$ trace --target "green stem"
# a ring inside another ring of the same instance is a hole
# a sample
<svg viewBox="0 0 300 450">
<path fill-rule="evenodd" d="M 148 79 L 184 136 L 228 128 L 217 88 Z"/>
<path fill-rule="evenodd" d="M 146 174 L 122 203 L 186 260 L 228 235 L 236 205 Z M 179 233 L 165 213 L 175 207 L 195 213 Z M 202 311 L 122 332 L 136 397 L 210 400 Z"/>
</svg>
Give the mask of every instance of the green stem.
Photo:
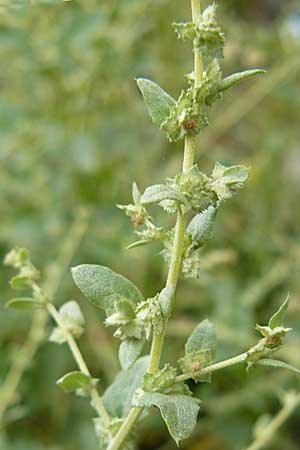
<svg viewBox="0 0 300 450">
<path fill-rule="evenodd" d="M 182 382 L 195 377 L 203 375 L 206 375 L 233 365 L 239 364 L 246 361 L 248 357 L 248 352 L 245 352 L 241 354 L 229 359 L 210 365 L 198 371 L 187 373 L 183 373 L 183 374 L 176 377 L 176 382 Z"/>
<path fill-rule="evenodd" d="M 53 318 L 56 323 L 62 331 L 64 335 L 73 356 L 77 364 L 80 371 L 86 375 L 91 376 L 90 372 L 85 362 L 77 344 L 74 338 L 71 333 L 67 329 L 63 320 L 53 304 L 51 303 L 47 303 L 47 309 L 49 313 Z M 96 388 L 94 387 L 90 389 L 90 395 L 94 406 L 99 416 L 102 420 L 104 425 L 107 427 L 110 425 L 110 418 L 104 406 Z"/>
<path fill-rule="evenodd" d="M 279 412 L 264 429 L 259 435 L 258 438 L 245 450 L 262 450 L 274 437 L 277 431 L 295 410 L 300 404 L 300 394 L 294 396 L 288 399 L 283 407 Z"/>
<path fill-rule="evenodd" d="M 175 292 L 181 268 L 184 244 L 184 238 L 186 223 L 186 219 L 179 206 L 178 210 L 175 228 L 174 242 L 172 248 L 171 259 L 166 283 L 166 287 L 170 288 Z M 114 439 L 108 447 L 108 450 L 119 450 L 131 429 L 132 429 L 141 413 L 142 408 L 133 407 L 129 413 L 122 426 L 119 430 Z M 168 322 L 168 317 L 163 322 L 163 329 L 162 333 L 158 335 L 154 334 L 152 341 L 149 364 L 148 369 L 148 373 L 154 373 L 158 371 Z M 193 166 L 196 146 L 196 136 L 187 136 L 185 140 L 184 153 L 182 171 L 184 173 L 190 170 Z M 203 76 L 203 64 L 201 55 L 197 49 L 194 41 L 194 62 L 195 90 L 201 81 Z M 192 16 L 194 23 L 201 13 L 200 0 L 191 0 Z"/>
<path fill-rule="evenodd" d="M 107 450 L 117 450 L 121 448 L 125 440 L 131 431 L 143 410 L 143 408 L 141 407 L 135 407 L 130 410 L 130 411 L 118 433 L 115 436 L 113 440 L 109 446 L 108 446 Z"/>
<path fill-rule="evenodd" d="M 167 278 L 166 287 L 171 288 L 175 292 L 180 272 L 182 261 L 185 229 L 186 225 L 186 219 L 179 206 L 176 220 L 174 241 L 171 255 L 171 259 Z M 167 317 L 164 322 L 163 331 L 160 335 L 154 335 L 152 343 L 148 372 L 152 373 L 158 370 L 168 321 Z M 183 173 L 187 172 L 193 167 L 196 145 L 196 136 L 186 136 L 185 141 L 184 154 L 182 168 Z M 194 60 L 195 82 L 195 88 L 199 85 L 203 76 L 203 67 L 202 58 L 194 42 Z M 200 0 L 191 0 L 192 14 L 192 19 L 195 22 L 201 13 Z"/>
<path fill-rule="evenodd" d="M 184 236 L 186 224 L 186 219 L 182 212 L 180 207 L 179 207 L 176 220 L 174 240 L 166 285 L 167 288 L 171 288 L 175 292 L 181 268 L 182 258 L 183 254 Z M 163 332 L 158 335 L 154 334 L 152 342 L 148 372 L 150 373 L 154 373 L 158 370 L 168 322 L 168 318 L 166 318 L 163 325 Z M 185 138 L 185 146 L 182 170 L 182 172 L 186 172 L 193 166 L 196 142 L 196 138 L 194 136 Z"/>
<path fill-rule="evenodd" d="M 24 373 L 30 366 L 36 352 L 44 337 L 46 323 L 49 315 L 43 310 L 37 310 L 33 317 L 28 336 L 23 346 L 19 349 L 15 359 L 0 390 L 0 422 L 13 399 L 20 381 Z M 64 273 L 88 228 L 90 212 L 86 210 L 81 209 L 76 212 L 76 219 L 68 231 L 67 237 L 62 244 L 58 259 L 56 263 L 48 268 L 44 289 L 53 297 L 58 289 Z"/>
<path fill-rule="evenodd" d="M 201 55 L 197 48 L 195 39 L 194 41 L 194 46 L 193 50 L 194 54 L 194 67 L 195 85 L 195 89 L 198 87 L 203 77 L 203 63 Z M 200 0 L 191 0 L 192 13 L 192 17 L 194 24 L 198 19 L 201 14 L 201 7 Z"/>
<path fill-rule="evenodd" d="M 13 364 L 1 388 L 0 395 L 0 423 L 6 411 L 13 401 L 17 388 L 23 374 L 30 365 L 31 364 L 37 349 L 44 338 L 45 330 L 45 326 L 47 319 L 47 315 L 44 310 L 37 310 L 33 318 L 29 333 L 27 339 L 22 347 L 19 349 Z"/>
<path fill-rule="evenodd" d="M 194 136 L 187 136 L 185 139 L 185 145 L 183 163 L 182 168 L 182 172 L 184 173 L 189 171 L 192 167 L 194 163 L 194 159 L 196 147 L 196 137 Z"/>
</svg>

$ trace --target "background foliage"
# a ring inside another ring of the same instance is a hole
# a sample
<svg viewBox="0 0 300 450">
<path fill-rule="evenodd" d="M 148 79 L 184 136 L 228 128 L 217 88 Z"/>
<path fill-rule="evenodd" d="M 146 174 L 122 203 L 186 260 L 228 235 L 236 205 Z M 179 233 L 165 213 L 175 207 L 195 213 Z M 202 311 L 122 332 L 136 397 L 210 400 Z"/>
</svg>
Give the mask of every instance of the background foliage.
<svg viewBox="0 0 300 450">
<path fill-rule="evenodd" d="M 176 172 L 182 155 L 181 145 L 171 146 L 150 122 L 134 80 L 135 76 L 147 76 L 178 96 L 183 73 L 188 73 L 192 65 L 190 47 L 177 41 L 169 23 L 189 17 L 189 1 L 159 0 L 96 0 L 9 2 L 2 1 L 0 7 L 1 100 L 0 105 L 0 200 L 1 222 L 0 249 L 2 257 L 14 244 L 29 247 L 34 261 L 48 276 L 48 289 L 56 291 L 56 305 L 76 297 L 84 310 L 89 326 L 80 343 L 93 374 L 100 377 L 104 388 L 119 370 L 114 339 L 101 323 L 99 313 L 83 299 L 71 280 L 69 266 L 87 262 L 107 265 L 128 277 L 150 297 L 163 286 L 166 268 L 154 247 L 125 251 L 125 245 L 132 241 L 131 229 L 126 218 L 113 204 L 129 202 L 132 179 L 142 188 Z M 227 0 L 218 9 L 227 38 L 224 73 L 255 66 L 267 68 L 268 74 L 260 79 L 244 83 L 215 107 L 211 116 L 211 126 L 202 133 L 197 156 L 200 166 L 210 171 L 215 161 L 252 166 L 251 178 L 245 190 L 221 212 L 215 234 L 203 260 L 203 275 L 198 281 L 182 281 L 179 286 L 176 313 L 170 325 L 166 354 L 173 362 L 182 354 L 184 341 L 198 322 L 208 316 L 218 329 L 218 358 L 230 357 L 255 342 L 254 324 L 264 322 L 289 290 L 292 299 L 287 322 L 294 330 L 280 357 L 295 366 L 300 366 L 299 341 L 300 286 L 299 207 L 300 184 L 299 121 L 300 95 L 299 85 L 300 11 L 297 2 L 269 0 L 252 2 Z M 53 345 L 45 340 L 22 379 L 0 434 L 0 450 L 94 450 L 98 447 L 90 421 L 92 414 L 84 400 L 67 396 L 55 386 L 55 380 L 75 367 L 67 349 Z M 262 368 L 245 375 L 244 367 L 234 367 L 214 375 L 214 383 L 194 386 L 203 402 L 197 433 L 181 445 L 188 450 L 239 450 L 251 442 L 254 425 L 266 414 L 275 414 L 279 409 L 283 391 L 300 388 L 297 379 L 291 373 Z M 0 384 L 14 361 L 30 327 L 31 315 L 2 311 L 0 315 Z M 139 434 L 140 449 L 175 449 L 158 415 L 154 414 Z M 296 412 L 279 434 L 270 449 L 296 450 L 300 439 L 299 424 L 300 414 Z M 11 273 L 4 267 L 0 278 L 3 302 L 10 297 L 7 281 Z"/>
</svg>

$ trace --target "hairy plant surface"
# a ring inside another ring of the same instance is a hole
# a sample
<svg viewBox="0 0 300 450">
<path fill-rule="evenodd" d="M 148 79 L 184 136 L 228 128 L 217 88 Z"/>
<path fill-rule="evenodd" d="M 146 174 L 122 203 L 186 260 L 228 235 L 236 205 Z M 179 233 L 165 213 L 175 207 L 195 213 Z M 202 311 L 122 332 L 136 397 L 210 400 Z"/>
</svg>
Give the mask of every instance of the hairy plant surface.
<svg viewBox="0 0 300 450">
<path fill-rule="evenodd" d="M 294 214 L 299 198 L 297 143 L 294 112 L 300 104 L 295 83 L 279 84 L 299 71 L 298 60 L 294 59 L 297 16 L 293 11 L 278 27 L 280 34 L 224 17 L 229 46 L 224 48 L 225 36 L 217 21 L 215 4 L 200 9 L 200 2 L 192 1 L 192 21 L 172 25 L 181 42 L 176 43 L 167 25 L 170 14 L 175 20 L 188 14 L 188 5 L 176 5 L 172 2 L 116 2 L 112 5 L 49 2 L 49 6 L 37 1 L 29 7 L 15 4 L 3 9 L 1 55 L 12 60 L 13 77 L 7 65 L 0 76 L 5 88 L 0 114 L 4 168 L 1 173 L 3 222 L 2 253 L 12 244 L 21 244 L 4 259 L 19 272 L 10 281 L 17 295 L 6 303 L 10 310 L 1 314 L 2 361 L 1 365 L 0 408 L 3 423 L 0 448 L 88 448 L 133 448 L 138 440 L 146 448 L 173 447 L 153 410 L 158 409 L 171 438 L 179 445 L 206 448 L 247 448 L 251 440 L 250 431 L 259 416 L 251 450 L 268 447 L 294 449 L 297 441 L 288 433 L 276 440 L 279 427 L 296 410 L 300 401 L 295 380 L 298 373 L 297 340 L 299 248 L 295 244 L 299 228 Z M 52 304 L 60 279 L 72 261 L 74 282 L 96 308 L 70 300 L 61 305 L 62 298 L 75 299 L 78 294 L 68 278 L 58 292 L 59 309 Z M 134 179 L 131 204 L 117 206 L 131 218 L 137 239 L 130 242 L 126 223 L 110 207 L 111 202 L 125 203 L 130 178 Z M 46 318 L 50 313 L 55 323 L 48 335 L 51 343 L 68 344 L 78 368 L 63 350 L 48 343 L 37 355 L 35 365 L 26 373 L 48 327 Z M 224 92 L 244 80 L 263 71 L 251 68 L 252 62 L 275 67 L 265 76 L 237 87 L 237 95 Z M 94 410 L 90 413 L 82 400 L 69 400 L 54 387 L 54 379 L 65 392 L 89 397 Z M 13 313 L 13 309 L 34 310 L 28 346 L 16 351 L 24 339 L 30 315 Z M 269 320 L 265 320 L 289 289 L 292 293 L 291 314 L 283 324 L 289 297 Z M 156 129 L 149 125 L 132 80 L 134 75 Z M 181 68 L 188 73 L 191 46 L 194 52 L 194 66 L 177 96 Z M 281 40 L 283 63 L 273 58 L 272 48 Z M 44 278 L 32 263 L 23 245 L 31 249 Z M 76 220 L 64 244 L 59 243 L 72 219 Z M 246 66 L 246 71 L 225 75 L 235 66 Z M 59 262 L 44 269 L 60 248 Z M 247 181 L 250 165 L 250 182 L 238 197 L 234 197 Z M 79 256 L 72 257 L 84 234 Z M 115 331 L 113 339 L 99 321 Z M 81 337 L 85 360 L 76 341 Z M 120 251 L 126 240 L 131 252 Z M 255 322 L 263 324 L 256 327 L 261 336 L 252 332 Z M 274 398 L 277 393 L 283 404 L 282 410 Z M 290 117 L 285 129 L 279 120 Z M 60 424 L 67 418 L 67 427 L 63 433 Z M 221 63 L 224 51 L 230 63 Z M 249 110 L 247 121 L 237 122 Z M 90 417 L 94 418 L 95 435 L 91 428 Z M 250 114 L 259 102 L 258 114 Z M 288 332 L 288 344 L 281 349 Z M 13 198 L 15 210 L 8 209 Z M 224 5 L 217 15 L 223 18 Z M 250 31 L 256 43 L 250 44 Z"/>
</svg>

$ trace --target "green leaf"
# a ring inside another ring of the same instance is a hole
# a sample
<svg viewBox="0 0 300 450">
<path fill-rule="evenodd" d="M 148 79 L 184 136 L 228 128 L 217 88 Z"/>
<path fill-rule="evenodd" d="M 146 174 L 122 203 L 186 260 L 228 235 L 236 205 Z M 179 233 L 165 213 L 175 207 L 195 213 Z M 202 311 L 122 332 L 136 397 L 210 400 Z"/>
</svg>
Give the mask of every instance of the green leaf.
<svg viewBox="0 0 300 450">
<path fill-rule="evenodd" d="M 170 112 L 170 108 L 175 104 L 175 100 L 155 83 L 148 79 L 143 78 L 139 78 L 136 80 L 139 88 L 142 94 L 150 115 L 154 123 L 160 126 L 165 120 L 168 116 Z"/>
<path fill-rule="evenodd" d="M 15 298 L 8 301 L 5 305 L 5 307 L 9 309 L 26 310 L 30 310 L 35 308 L 39 308 L 43 307 L 43 304 L 37 301 L 36 299 L 28 297 L 21 297 L 19 298 Z"/>
<path fill-rule="evenodd" d="M 140 355 L 143 349 L 145 341 L 142 339 L 129 338 L 122 341 L 119 348 L 119 359 L 121 366 L 122 370 L 127 370 L 135 363 L 137 359 Z"/>
<path fill-rule="evenodd" d="M 204 128 L 208 125 L 208 120 L 200 102 L 196 101 L 194 90 L 191 86 L 188 90 L 183 90 L 175 104 L 171 109 L 169 115 L 161 125 L 161 129 L 167 132 L 168 138 L 170 142 L 175 142 L 183 138 L 188 135 L 196 135 Z"/>
<path fill-rule="evenodd" d="M 300 375 L 300 370 L 282 361 L 273 359 L 260 359 L 254 363 L 256 364 L 254 365 L 268 366 L 278 368 L 282 368 L 290 370 Z"/>
<path fill-rule="evenodd" d="M 213 227 L 215 218 L 217 213 L 217 208 L 212 206 L 208 208 L 201 213 L 196 215 L 191 221 L 188 226 L 186 232 L 191 235 L 193 241 L 197 243 L 199 246 L 203 245 L 206 241 L 210 239 L 212 232 Z"/>
<path fill-rule="evenodd" d="M 141 194 L 136 183 L 134 182 L 133 181 L 132 190 L 132 197 L 135 205 L 139 205 L 141 196 Z"/>
<path fill-rule="evenodd" d="M 135 391 L 142 383 L 144 374 L 146 373 L 149 361 L 149 356 L 145 356 L 138 359 L 135 363 L 129 370 L 120 372 L 113 383 L 106 390 L 102 398 L 105 407 L 108 413 L 113 417 L 122 417 L 126 416 L 130 409 L 133 395 Z"/>
<path fill-rule="evenodd" d="M 135 305 L 129 300 L 125 298 L 120 299 L 115 301 L 114 308 L 115 313 L 108 315 L 105 321 L 105 326 L 116 326 L 117 330 L 115 331 L 114 336 L 119 338 L 122 340 L 129 338 L 141 339 L 143 336 L 143 324 L 136 320 L 136 316 Z"/>
<path fill-rule="evenodd" d="M 156 406 L 160 411 L 162 417 L 166 424 L 170 434 L 177 444 L 182 440 L 190 436 L 195 427 L 200 406 L 199 405 L 200 401 L 189 396 L 177 394 L 175 395 L 167 395 L 159 393 L 146 393 L 137 400 L 139 406 L 149 407 Z"/>
<path fill-rule="evenodd" d="M 187 385 L 183 382 L 177 382 L 176 379 L 177 373 L 177 369 L 168 364 L 166 364 L 163 368 L 154 373 L 148 373 L 148 372 L 144 375 L 143 382 L 141 389 L 138 389 L 134 398 L 133 402 L 140 397 L 140 394 L 157 392 L 158 393 L 162 393 L 166 395 L 172 394 L 173 395 L 178 395 L 176 394 L 191 396 L 192 394 Z"/>
<path fill-rule="evenodd" d="M 30 280 L 28 276 L 24 275 L 16 275 L 9 282 L 13 290 L 21 290 L 28 289 L 30 286 Z"/>
<path fill-rule="evenodd" d="M 190 378 L 197 382 L 211 382 L 211 373 L 202 374 L 202 369 L 213 363 L 214 357 L 210 349 L 204 349 L 202 350 L 194 351 L 185 355 L 185 356 L 178 361 L 179 366 L 183 373 L 189 374 Z"/>
<path fill-rule="evenodd" d="M 196 27 L 194 23 L 192 22 L 174 22 L 172 25 L 176 34 L 177 34 L 178 39 L 182 39 L 183 41 L 188 40 L 192 40 L 195 38 L 196 34 Z"/>
<path fill-rule="evenodd" d="M 107 315 L 114 313 L 114 305 L 115 301 L 125 297 L 135 303 L 135 304 L 143 300 L 143 296 L 136 286 L 123 276 L 117 274 L 107 267 L 98 265 L 91 265 L 85 264 L 72 268 L 73 279 L 78 287 L 91 303 L 105 310 Z"/>
<path fill-rule="evenodd" d="M 29 262 L 29 258 L 30 258 L 28 250 L 25 248 L 19 248 L 17 247 L 13 249 L 5 256 L 4 263 L 6 265 L 8 265 L 18 269 L 22 268 L 25 265 Z"/>
<path fill-rule="evenodd" d="M 185 346 L 186 354 L 192 353 L 201 350 L 205 351 L 208 350 L 210 351 L 212 358 L 215 358 L 216 348 L 216 336 L 215 329 L 211 322 L 207 319 L 205 319 L 197 326 L 191 335 L 188 339 Z"/>
<path fill-rule="evenodd" d="M 252 70 L 248 70 L 240 72 L 230 75 L 219 82 L 217 86 L 217 90 L 220 92 L 226 91 L 227 90 L 244 80 L 255 75 L 264 73 L 267 71 L 260 69 L 254 69 Z"/>
<path fill-rule="evenodd" d="M 242 165 L 231 166 L 227 167 L 217 162 L 213 170 L 212 175 L 212 182 L 210 186 L 215 193 L 221 202 L 222 201 L 231 198 L 236 191 L 238 189 L 242 188 L 244 184 L 247 180 L 249 175 L 249 169 Z"/>
<path fill-rule="evenodd" d="M 158 300 L 160 305 L 163 317 L 167 318 L 168 317 L 170 316 L 172 308 L 172 304 L 174 296 L 174 288 L 170 287 L 166 287 L 160 292 Z"/>
<path fill-rule="evenodd" d="M 54 327 L 54 328 L 48 340 L 51 342 L 55 343 L 60 345 L 66 342 L 66 338 L 64 333 L 62 329 L 59 327 Z"/>
<path fill-rule="evenodd" d="M 226 185 L 230 186 L 244 183 L 248 178 L 249 174 L 249 170 L 245 166 L 241 165 L 239 165 L 227 167 L 217 162 L 214 169 L 213 173 L 213 177 L 214 176 L 218 173 L 222 174 L 222 179 Z"/>
<path fill-rule="evenodd" d="M 279 326 L 282 326 L 282 324 L 288 308 L 290 298 L 289 297 L 289 293 L 281 306 L 279 308 L 273 315 L 270 319 L 268 325 L 269 327 L 273 329 Z"/>
<path fill-rule="evenodd" d="M 152 241 L 148 240 L 141 240 L 137 241 L 127 246 L 126 249 L 132 249 L 138 247 L 144 246 L 150 243 Z"/>
<path fill-rule="evenodd" d="M 216 355 L 216 335 L 214 327 L 210 321 L 206 319 L 199 324 L 188 339 L 185 346 L 185 357 L 179 360 L 179 366 L 184 373 L 190 373 L 191 377 L 194 381 L 209 382 L 211 381 L 211 374 L 201 375 L 201 369 L 202 369 L 212 363 Z"/>
<path fill-rule="evenodd" d="M 136 315 L 134 306 L 135 306 L 131 301 L 126 298 L 122 298 L 116 302 L 115 305 L 116 312 L 125 320 L 131 320 L 135 319 Z"/>
<path fill-rule="evenodd" d="M 166 185 L 162 184 L 158 184 L 149 187 L 146 189 L 141 198 L 141 204 L 146 205 L 154 203 L 159 203 L 165 200 L 174 200 L 182 204 L 187 204 L 186 198 L 181 194 L 175 190 Z"/>
<path fill-rule="evenodd" d="M 60 307 L 59 312 L 64 321 L 67 321 L 82 327 L 85 325 L 85 320 L 81 310 L 77 302 L 73 300 L 67 302 Z"/>
<path fill-rule="evenodd" d="M 86 387 L 91 385 L 92 381 L 91 377 L 79 371 L 74 371 L 65 375 L 59 379 L 56 383 L 59 387 L 60 387 L 67 393 L 76 391 L 78 389 L 86 388 Z"/>
<path fill-rule="evenodd" d="M 59 310 L 59 313 L 69 331 L 76 340 L 83 334 L 84 330 L 85 320 L 80 308 L 76 301 L 72 300 L 62 305 Z M 66 337 L 64 331 L 59 327 L 55 327 L 52 332 L 49 338 L 49 341 L 59 344 L 66 342 Z"/>
</svg>

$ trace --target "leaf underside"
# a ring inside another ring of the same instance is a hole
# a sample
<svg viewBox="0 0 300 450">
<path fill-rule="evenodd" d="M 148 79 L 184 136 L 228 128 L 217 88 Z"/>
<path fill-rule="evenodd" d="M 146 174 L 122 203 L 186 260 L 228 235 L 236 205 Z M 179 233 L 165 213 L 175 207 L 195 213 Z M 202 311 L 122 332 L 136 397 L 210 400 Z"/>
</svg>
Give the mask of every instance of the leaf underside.
<svg viewBox="0 0 300 450">
<path fill-rule="evenodd" d="M 128 370 L 135 362 L 140 355 L 143 349 L 145 341 L 142 339 L 129 338 L 124 340 L 123 340 L 120 345 L 119 352 L 119 359 L 121 366 L 122 370 Z"/>
<path fill-rule="evenodd" d="M 108 413 L 113 417 L 123 417 L 127 415 L 131 407 L 131 403 L 133 395 L 136 389 L 142 385 L 143 377 L 147 370 L 149 360 L 149 356 L 145 356 L 138 359 L 135 363 L 129 370 L 120 372 L 113 383 L 106 390 L 102 398 L 105 407 Z"/>
</svg>

